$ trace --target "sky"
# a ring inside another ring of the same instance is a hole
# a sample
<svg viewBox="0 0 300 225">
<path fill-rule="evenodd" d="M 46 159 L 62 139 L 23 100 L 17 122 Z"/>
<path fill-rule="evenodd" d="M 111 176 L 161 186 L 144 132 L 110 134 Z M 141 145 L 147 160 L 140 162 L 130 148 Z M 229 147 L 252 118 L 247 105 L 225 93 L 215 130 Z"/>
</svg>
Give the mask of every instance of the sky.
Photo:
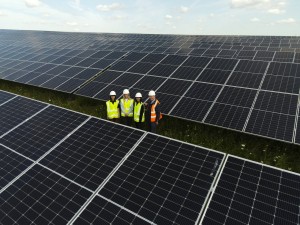
<svg viewBox="0 0 300 225">
<path fill-rule="evenodd" d="M 43 30 L 77 32 L 98 32 L 121 33 L 139 33 L 201 35 L 275 35 L 300 36 L 300 0 L 112 0 L 4 0 L 0 0 L 0 29 Z"/>
</svg>

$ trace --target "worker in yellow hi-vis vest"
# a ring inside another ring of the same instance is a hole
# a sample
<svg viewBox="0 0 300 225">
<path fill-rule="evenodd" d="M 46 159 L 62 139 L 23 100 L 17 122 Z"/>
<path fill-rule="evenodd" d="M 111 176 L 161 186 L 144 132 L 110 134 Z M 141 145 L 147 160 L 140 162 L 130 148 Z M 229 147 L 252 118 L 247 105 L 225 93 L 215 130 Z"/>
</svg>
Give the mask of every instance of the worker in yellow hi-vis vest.
<svg viewBox="0 0 300 225">
<path fill-rule="evenodd" d="M 130 98 L 130 93 L 128 89 L 124 89 L 123 93 L 123 97 L 120 101 L 121 119 L 121 123 L 125 125 L 130 126 L 132 125 L 133 116 L 133 112 L 134 100 Z"/>
<path fill-rule="evenodd" d="M 115 91 L 111 91 L 110 94 L 110 101 L 109 99 L 106 103 L 107 109 L 107 116 L 108 120 L 115 122 L 119 122 L 118 121 L 120 117 L 120 109 L 119 100 L 116 99 L 116 93 Z"/>
<path fill-rule="evenodd" d="M 136 127 L 136 128 L 141 129 L 142 129 L 142 126 L 145 121 L 145 107 L 143 102 L 142 101 L 142 94 L 140 93 L 136 93 L 135 97 L 134 106 L 134 119 Z"/>
</svg>

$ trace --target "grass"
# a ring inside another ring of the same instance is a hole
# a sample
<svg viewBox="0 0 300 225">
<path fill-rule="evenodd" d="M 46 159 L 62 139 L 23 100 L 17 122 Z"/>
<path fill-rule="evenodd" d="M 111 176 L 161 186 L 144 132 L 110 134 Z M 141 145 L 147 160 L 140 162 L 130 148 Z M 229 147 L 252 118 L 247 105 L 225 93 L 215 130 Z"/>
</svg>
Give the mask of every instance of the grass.
<svg viewBox="0 0 300 225">
<path fill-rule="evenodd" d="M 300 173 L 300 146 L 295 145 L 242 133 L 219 128 L 168 116 L 164 116 L 158 128 L 158 133 L 165 136 L 216 150 L 245 158 L 295 172 Z M 7 81 L 1 80 L 0 85 L 0 89 L 38 100 L 80 112 L 97 117 L 102 118 L 106 118 L 105 107 L 105 103 L 101 101 L 59 92 Z"/>
</svg>

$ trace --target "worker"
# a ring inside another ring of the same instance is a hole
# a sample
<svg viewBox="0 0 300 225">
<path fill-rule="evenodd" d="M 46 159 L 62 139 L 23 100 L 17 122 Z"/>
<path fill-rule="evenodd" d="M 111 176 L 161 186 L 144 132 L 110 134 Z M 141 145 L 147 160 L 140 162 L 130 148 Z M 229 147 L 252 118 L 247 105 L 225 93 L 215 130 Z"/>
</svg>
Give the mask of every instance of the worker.
<svg viewBox="0 0 300 225">
<path fill-rule="evenodd" d="M 121 123 L 128 126 L 131 126 L 133 118 L 133 112 L 134 100 L 130 98 L 130 93 L 128 89 L 124 89 L 123 92 L 123 97 L 120 101 L 121 117 Z"/>
<path fill-rule="evenodd" d="M 109 95 L 110 95 L 110 101 L 109 99 L 106 103 L 107 109 L 107 116 L 108 120 L 112 121 L 113 122 L 118 122 L 118 121 L 120 117 L 120 111 L 119 100 L 116 99 L 116 93 L 115 91 L 111 91 Z"/>
<path fill-rule="evenodd" d="M 136 127 L 136 128 L 141 129 L 142 129 L 142 125 L 145 121 L 145 107 L 142 101 L 142 94 L 138 92 L 135 96 L 134 107 L 134 119 Z"/>
<path fill-rule="evenodd" d="M 162 117 L 160 106 L 160 102 L 156 99 L 155 91 L 151 90 L 148 95 L 149 95 L 149 100 L 145 103 L 146 109 L 146 122 L 147 122 L 149 127 L 149 131 L 153 133 L 156 133 L 156 129 L 159 121 Z"/>
</svg>

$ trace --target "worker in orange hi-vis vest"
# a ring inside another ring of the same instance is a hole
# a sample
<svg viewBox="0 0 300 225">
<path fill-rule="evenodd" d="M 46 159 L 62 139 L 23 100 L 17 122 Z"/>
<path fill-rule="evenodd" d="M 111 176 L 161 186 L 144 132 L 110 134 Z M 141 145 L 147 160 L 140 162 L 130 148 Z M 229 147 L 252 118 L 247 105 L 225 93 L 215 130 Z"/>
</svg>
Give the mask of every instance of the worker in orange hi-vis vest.
<svg viewBox="0 0 300 225">
<path fill-rule="evenodd" d="M 160 119 L 162 118 L 162 115 L 160 107 L 160 103 L 156 98 L 155 91 L 151 90 L 148 95 L 149 97 L 148 101 L 145 103 L 146 109 L 146 122 L 147 122 L 149 127 L 149 131 L 153 133 L 156 133 L 156 129 Z"/>
</svg>

